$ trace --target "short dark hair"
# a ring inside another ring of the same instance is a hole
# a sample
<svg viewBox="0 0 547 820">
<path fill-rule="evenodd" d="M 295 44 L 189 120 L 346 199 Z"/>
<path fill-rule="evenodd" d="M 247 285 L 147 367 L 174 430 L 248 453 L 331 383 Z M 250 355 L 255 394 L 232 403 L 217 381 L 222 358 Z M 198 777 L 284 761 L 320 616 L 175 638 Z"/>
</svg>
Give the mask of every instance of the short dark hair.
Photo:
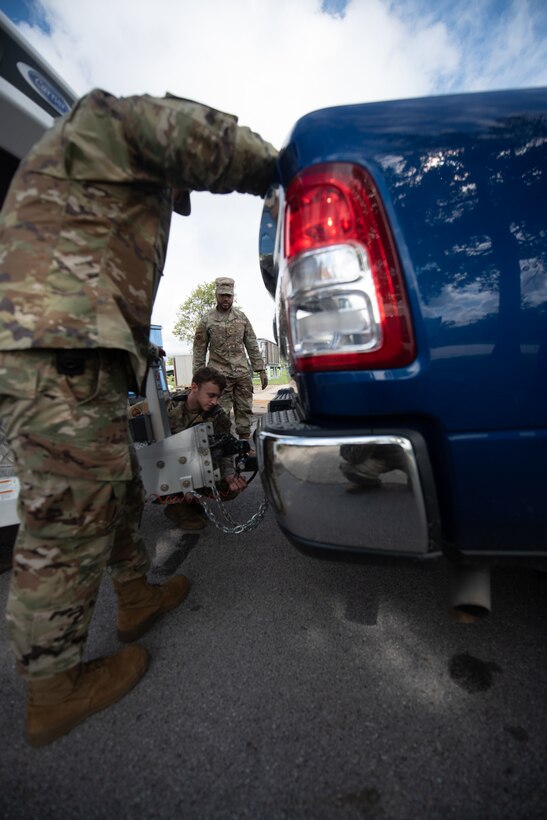
<svg viewBox="0 0 547 820">
<path fill-rule="evenodd" d="M 194 373 L 192 378 L 192 382 L 199 386 L 207 382 L 211 382 L 217 385 L 221 391 L 225 390 L 227 382 L 225 377 L 221 372 L 214 368 L 206 366 L 203 366 Z"/>
</svg>

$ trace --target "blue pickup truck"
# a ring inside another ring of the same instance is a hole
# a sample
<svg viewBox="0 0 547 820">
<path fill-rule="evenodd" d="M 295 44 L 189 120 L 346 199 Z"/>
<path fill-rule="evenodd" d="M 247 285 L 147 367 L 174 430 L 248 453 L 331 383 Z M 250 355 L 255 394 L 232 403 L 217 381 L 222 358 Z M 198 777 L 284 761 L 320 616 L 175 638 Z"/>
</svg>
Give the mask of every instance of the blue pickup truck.
<svg viewBox="0 0 547 820">
<path fill-rule="evenodd" d="M 464 620 L 490 611 L 490 566 L 503 561 L 542 567 L 547 557 L 547 89 L 465 94 L 336 107 L 312 112 L 297 121 L 280 155 L 278 182 L 266 198 L 260 231 L 260 259 L 264 285 L 276 300 L 276 334 L 296 387 L 279 393 L 261 420 L 256 438 L 262 479 L 281 528 L 292 543 L 318 557 L 341 551 L 357 556 L 426 559 L 445 556 L 452 572 L 451 608 Z"/>
</svg>

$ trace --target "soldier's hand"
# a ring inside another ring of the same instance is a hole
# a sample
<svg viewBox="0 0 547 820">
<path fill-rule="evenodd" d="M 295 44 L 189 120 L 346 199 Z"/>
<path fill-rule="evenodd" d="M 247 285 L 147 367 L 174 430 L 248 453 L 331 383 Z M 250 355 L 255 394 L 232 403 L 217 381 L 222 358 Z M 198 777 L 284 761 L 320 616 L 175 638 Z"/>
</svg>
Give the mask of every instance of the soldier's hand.
<svg viewBox="0 0 547 820">
<path fill-rule="evenodd" d="M 153 344 L 149 342 L 148 349 L 148 360 L 151 365 L 157 360 L 166 356 L 166 352 L 163 348 Z"/>
<path fill-rule="evenodd" d="M 247 483 L 245 477 L 240 475 L 234 474 L 226 477 L 226 481 L 228 488 L 230 492 L 240 492 L 247 487 Z"/>
<path fill-rule="evenodd" d="M 259 373 L 261 382 L 261 386 L 263 390 L 268 386 L 268 378 L 267 374 L 265 370 L 259 371 Z"/>
</svg>

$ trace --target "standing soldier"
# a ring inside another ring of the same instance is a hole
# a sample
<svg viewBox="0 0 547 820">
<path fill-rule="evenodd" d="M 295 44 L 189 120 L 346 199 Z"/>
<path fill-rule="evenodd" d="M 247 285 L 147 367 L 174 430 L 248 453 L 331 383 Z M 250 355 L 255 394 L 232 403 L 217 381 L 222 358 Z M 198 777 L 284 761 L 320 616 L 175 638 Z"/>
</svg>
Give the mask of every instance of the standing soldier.
<svg viewBox="0 0 547 820">
<path fill-rule="evenodd" d="M 109 565 L 118 599 L 118 637 L 128 643 L 143 635 L 158 616 L 178 606 L 188 593 L 189 580 L 180 575 L 158 587 L 147 583 L 148 555 L 138 531 L 143 502 L 143 487 L 130 454 L 126 408 L 128 389 L 141 390 L 146 378 L 150 317 L 164 262 L 172 209 L 188 216 L 190 189 L 264 195 L 275 168 L 276 150 L 230 115 L 181 98 L 140 96 L 119 99 L 98 89 L 81 99 L 70 113 L 57 121 L 22 162 L 13 178 L 0 218 L 0 414 L 20 482 L 19 513 L 21 524 L 16 546 L 6 616 L 18 670 L 28 683 L 27 740 L 34 746 L 48 744 L 97 711 L 122 698 L 146 672 L 149 653 L 137 644 L 92 662 L 81 661 L 103 569 Z"/>
<path fill-rule="evenodd" d="M 217 306 L 203 316 L 196 329 L 193 348 L 193 373 L 205 364 L 207 349 L 209 353 L 208 365 L 218 370 L 225 376 L 227 384 L 221 399 L 222 405 L 228 414 L 233 406 L 236 432 L 240 439 L 250 439 L 252 418 L 252 398 L 253 394 L 252 371 L 259 371 L 262 389 L 267 388 L 268 380 L 264 362 L 259 349 L 256 336 L 249 320 L 243 312 L 233 306 L 234 290 L 234 280 L 225 276 L 215 279 Z M 246 355 L 246 351 L 250 360 L 250 366 Z"/>
</svg>

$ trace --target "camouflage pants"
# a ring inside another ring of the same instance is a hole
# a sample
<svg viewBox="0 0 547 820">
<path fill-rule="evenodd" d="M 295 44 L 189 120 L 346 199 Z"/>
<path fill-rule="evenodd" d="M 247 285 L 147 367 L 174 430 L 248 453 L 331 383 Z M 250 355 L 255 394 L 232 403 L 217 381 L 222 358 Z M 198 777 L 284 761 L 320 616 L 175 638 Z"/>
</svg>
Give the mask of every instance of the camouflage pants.
<svg viewBox="0 0 547 820">
<path fill-rule="evenodd" d="M 222 407 L 229 416 L 233 406 L 236 434 L 242 438 L 249 438 L 253 415 L 252 411 L 253 395 L 253 385 L 251 376 L 231 377 L 224 374 L 227 381 L 227 385 L 222 395 L 221 402 Z"/>
<path fill-rule="evenodd" d="M 21 523 L 16 543 L 6 616 L 19 674 L 32 679 L 47 677 L 75 666 L 81 659 L 103 569 L 108 566 L 113 577 L 122 582 L 143 576 L 148 568 L 147 551 L 138 533 L 144 494 L 137 461 L 129 445 L 127 429 L 127 373 L 125 355 L 117 351 L 95 350 L 87 353 L 84 374 L 72 376 L 58 374 L 54 351 L 37 351 L 0 353 L 0 418 L 16 463 L 16 472 L 21 485 L 18 510 Z"/>
</svg>

